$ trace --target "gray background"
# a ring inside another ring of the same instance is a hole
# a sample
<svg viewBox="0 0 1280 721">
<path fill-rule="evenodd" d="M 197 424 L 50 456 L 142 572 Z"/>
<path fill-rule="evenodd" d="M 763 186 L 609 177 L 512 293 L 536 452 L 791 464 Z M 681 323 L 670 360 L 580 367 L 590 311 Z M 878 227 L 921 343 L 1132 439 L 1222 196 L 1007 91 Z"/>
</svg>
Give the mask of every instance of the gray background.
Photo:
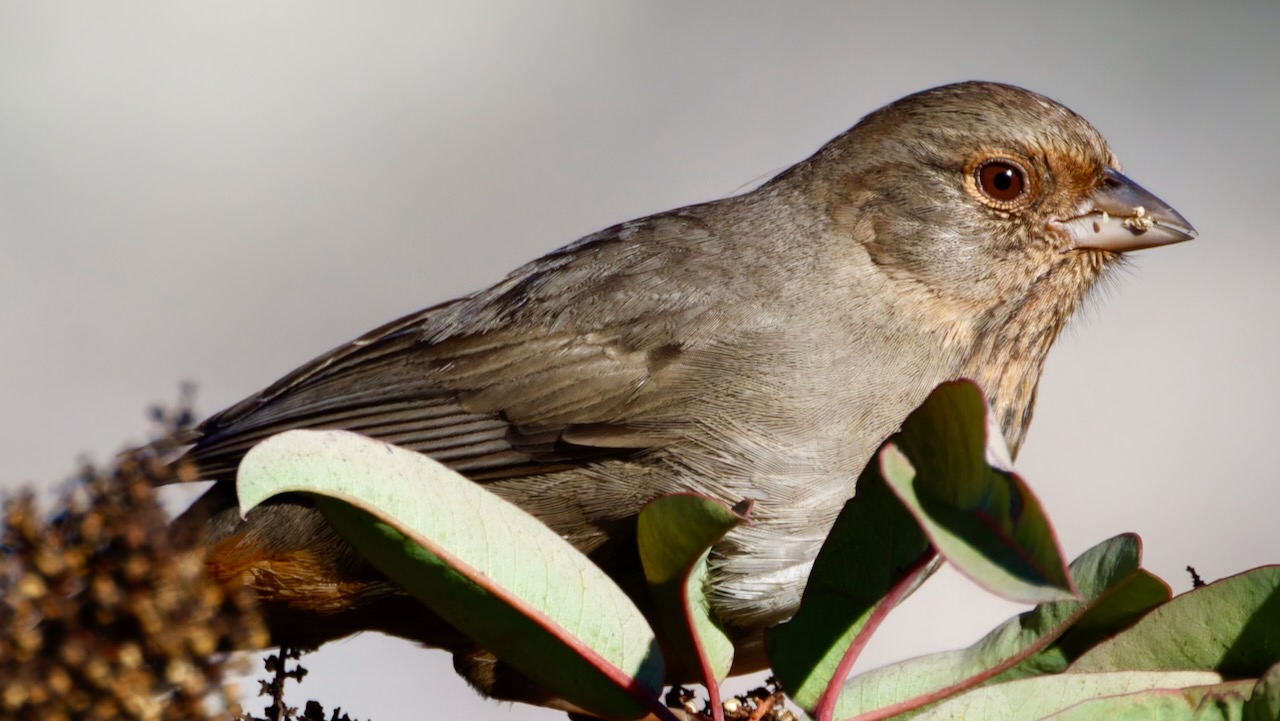
<svg viewBox="0 0 1280 721">
<path fill-rule="evenodd" d="M 179 379 L 196 380 L 203 413 L 237 401 L 314 355 L 396 316 L 486 285 L 519 263 L 616 221 L 741 191 L 803 157 L 879 105 L 925 87 L 974 77 L 1021 84 L 1056 98 L 1086 116 L 1109 138 L 1130 175 L 1179 209 L 1202 233 L 1195 242 L 1137 254 L 1060 340 L 1045 373 L 1036 421 L 1018 465 L 1045 503 L 1070 556 L 1122 530 L 1143 535 L 1148 567 L 1184 591 L 1187 563 L 1212 579 L 1280 558 L 1276 469 L 1280 285 L 1275 282 L 1280 48 L 1280 4 L 1260 3 L 856 3 L 817 5 L 742 3 L 335 3 L 310 0 L 267 3 L 0 3 L 0 449 L 5 487 L 28 481 L 47 485 L 67 475 L 82 451 L 99 460 L 146 434 L 145 406 L 175 397 Z M 312 674 L 295 694 L 383 721 L 424 717 L 424 692 L 436 694 L 437 711 L 473 718 L 555 717 L 479 700 L 452 675 L 444 655 L 365 634 L 308 658 Z M 912 598 L 871 644 L 861 667 L 969 642 L 1014 609 L 945 573 Z"/>
</svg>

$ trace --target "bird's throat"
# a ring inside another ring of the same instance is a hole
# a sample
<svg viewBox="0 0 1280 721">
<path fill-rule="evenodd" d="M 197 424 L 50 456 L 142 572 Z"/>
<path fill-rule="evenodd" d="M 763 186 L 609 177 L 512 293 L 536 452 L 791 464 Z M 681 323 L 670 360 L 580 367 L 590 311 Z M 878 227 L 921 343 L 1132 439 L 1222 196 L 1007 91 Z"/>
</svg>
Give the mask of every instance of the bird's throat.
<svg viewBox="0 0 1280 721">
<path fill-rule="evenodd" d="M 961 376 L 974 379 L 980 384 L 1002 429 L 1011 454 L 1015 457 L 1023 442 L 1033 414 L 1040 377 L 1049 350 L 1063 328 L 1108 266 L 1118 257 L 1113 254 L 1098 252 L 1080 252 L 1064 256 L 1046 273 L 1040 276 L 1016 301 L 1000 306 L 990 315 L 980 331 Z"/>
</svg>

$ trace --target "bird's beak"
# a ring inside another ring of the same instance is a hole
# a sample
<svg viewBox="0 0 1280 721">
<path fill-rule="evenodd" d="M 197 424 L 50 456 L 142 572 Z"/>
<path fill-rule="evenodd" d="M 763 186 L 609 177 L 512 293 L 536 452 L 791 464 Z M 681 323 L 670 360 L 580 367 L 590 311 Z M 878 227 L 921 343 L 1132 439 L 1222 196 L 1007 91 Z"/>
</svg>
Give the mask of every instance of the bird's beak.
<svg viewBox="0 0 1280 721">
<path fill-rule="evenodd" d="M 1060 221 L 1072 239 L 1067 249 L 1096 249 L 1117 252 L 1124 252 L 1171 244 L 1193 239 L 1198 233 L 1185 218 L 1163 201 L 1116 170 L 1108 168 L 1100 185 L 1089 194 L 1085 213 Z"/>
</svg>

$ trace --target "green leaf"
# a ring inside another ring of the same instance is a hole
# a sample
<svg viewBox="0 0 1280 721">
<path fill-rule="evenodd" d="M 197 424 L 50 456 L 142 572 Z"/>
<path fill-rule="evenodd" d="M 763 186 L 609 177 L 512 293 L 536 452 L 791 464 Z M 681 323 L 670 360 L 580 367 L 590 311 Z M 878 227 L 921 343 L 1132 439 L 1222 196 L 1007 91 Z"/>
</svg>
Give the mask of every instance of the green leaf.
<svg viewBox="0 0 1280 721">
<path fill-rule="evenodd" d="M 985 399 L 976 385 L 968 381 L 955 381 L 938 386 L 879 455 L 883 478 L 916 518 L 938 551 L 964 574 L 992 592 L 1014 601 L 1034 603 L 1075 598 L 1075 591 L 1050 524 L 1033 493 L 1017 474 L 992 465 L 1006 465 L 1008 454 L 999 430 L 990 428 Z"/>
<path fill-rule="evenodd" d="M 1253 681 L 1230 681 L 1211 685 L 1167 688 L 1154 688 L 1117 695 L 1102 696 L 1080 702 L 1045 718 L 1055 721 L 1092 721 L 1096 719 L 1118 719 L 1122 721 L 1148 721 L 1153 718 L 1162 721 L 1239 721 L 1253 686 Z M 1063 679 L 1076 675 L 1088 676 L 1123 675 L 1123 671 L 1111 674 L 1067 674 Z M 1202 672 L 1165 672 L 1169 675 L 1202 673 Z M 1130 672 L 1139 676 L 1155 672 Z"/>
<path fill-rule="evenodd" d="M 886 612 L 915 588 L 936 566 L 937 557 L 917 523 L 885 485 L 875 464 L 869 464 L 858 480 L 856 496 L 846 503 L 821 549 L 807 583 L 799 610 L 791 620 L 765 633 L 766 647 L 773 671 L 792 700 L 808 713 L 814 714 L 833 686 L 838 689 L 848 674 L 848 668 Z"/>
<path fill-rule="evenodd" d="M 280 493 L 310 493 L 328 521 L 372 564 L 440 616 L 549 691 L 601 716 L 638 719 L 650 712 L 664 712 L 656 697 L 664 680 L 663 663 L 653 633 L 630 599 L 592 562 L 532 516 L 426 456 L 351 433 L 339 431 L 292 431 L 269 438 L 248 453 L 240 466 L 237 487 L 243 513 Z"/>
<path fill-rule="evenodd" d="M 1146 570 L 1138 568 L 1129 576 L 1120 580 L 1092 603 L 1081 617 L 1073 623 L 1048 646 L 1023 662 L 996 677 L 992 682 L 1001 682 L 1029 676 L 1063 672 L 1073 662 L 1089 649 L 1135 623 L 1141 616 L 1169 600 L 1172 594 L 1167 584 Z"/>
<path fill-rule="evenodd" d="M 708 554 L 712 546 L 730 530 L 747 520 L 751 502 L 746 500 L 731 509 L 715 499 L 693 494 L 673 494 L 655 498 L 643 508 L 637 520 L 637 543 L 643 568 L 654 599 L 654 608 L 666 647 L 675 652 L 674 660 L 687 673 L 696 673 L 712 695 L 712 708 L 719 708 L 718 683 L 729 674 L 734 654 L 733 644 L 711 612 L 705 590 Z"/>
<path fill-rule="evenodd" d="M 1280 718 L 1280 662 L 1270 668 L 1257 683 L 1244 709 L 1244 721 L 1275 721 Z"/>
<path fill-rule="evenodd" d="M 1180 708 L 1190 713 L 1210 691 L 1180 691 L 1186 687 L 1198 687 L 1222 681 L 1216 673 L 1180 671 L 1176 672 L 1121 672 L 1086 674 L 1065 674 L 1032 678 L 979 688 L 949 700 L 913 717 L 913 721 L 940 721 L 954 719 L 999 719 L 1003 721 L 1033 721 L 1047 717 L 1068 719 L 1160 719 L 1195 718 L 1191 716 L 1172 715 L 1167 717 L 1162 713 Z M 1153 700 L 1163 712 L 1158 716 L 1150 711 Z M 1128 715 L 1138 709 L 1148 716 Z M 1140 697 L 1125 695 L 1138 693 Z M 1249 684 L 1240 688 L 1247 691 Z"/>
<path fill-rule="evenodd" d="M 1280 566 L 1264 566 L 1210 584 L 1181 595 L 1148 614 L 1127 630 L 1092 648 L 1071 665 L 1069 672 L 1109 671 L 1118 669 L 1185 670 L 1215 670 L 1230 676 L 1257 678 L 1280 658 Z"/>
<path fill-rule="evenodd" d="M 1003 595 L 1025 600 L 1076 598 L 1053 534 L 1033 495 L 1017 477 L 990 465 L 1008 459 L 998 430 L 988 437 L 986 403 L 976 385 L 964 381 L 941 384 L 911 416 L 859 478 L 856 496 L 847 503 L 816 560 L 799 610 L 792 620 L 766 633 L 766 646 L 774 671 L 791 697 L 800 707 L 822 719 L 830 715 L 850 666 L 886 613 L 919 585 L 936 566 L 929 540 L 962 570 Z M 847 711 L 843 700 L 838 715 Z"/>
<path fill-rule="evenodd" d="M 1089 549 L 1071 564 L 1071 573 L 1077 580 L 1083 600 L 1046 603 L 1001 624 L 976 643 L 965 649 L 934 654 L 871 670 L 848 681 L 844 686 L 835 715 L 836 719 L 847 719 L 866 714 L 871 718 L 883 718 L 931 704 L 982 684 L 1042 653 L 1067 655 L 1071 651 L 1052 651 L 1051 643 L 1064 637 L 1070 628 L 1096 610 L 1095 628 L 1105 626 L 1103 619 L 1124 619 L 1119 609 L 1135 606 L 1133 600 L 1120 600 L 1105 612 L 1112 594 L 1124 594 L 1135 588 L 1142 590 L 1141 599 L 1147 592 L 1142 585 L 1130 585 L 1145 574 L 1139 567 L 1140 543 L 1135 535 L 1121 535 Z M 1017 675 L 1022 676 L 1032 672 L 1025 668 Z"/>
</svg>

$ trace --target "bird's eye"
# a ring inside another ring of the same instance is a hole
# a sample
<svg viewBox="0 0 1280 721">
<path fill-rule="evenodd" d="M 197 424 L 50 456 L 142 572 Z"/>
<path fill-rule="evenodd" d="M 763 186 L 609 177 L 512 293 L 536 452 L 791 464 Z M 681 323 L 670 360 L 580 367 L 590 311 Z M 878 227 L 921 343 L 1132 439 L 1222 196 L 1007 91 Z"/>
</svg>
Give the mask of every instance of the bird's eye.
<svg viewBox="0 0 1280 721">
<path fill-rule="evenodd" d="M 1015 203 L 1028 191 L 1029 185 L 1025 170 L 1015 162 L 1005 159 L 993 159 L 980 164 L 976 170 L 976 181 L 981 192 L 993 201 L 1001 205 Z"/>
</svg>

